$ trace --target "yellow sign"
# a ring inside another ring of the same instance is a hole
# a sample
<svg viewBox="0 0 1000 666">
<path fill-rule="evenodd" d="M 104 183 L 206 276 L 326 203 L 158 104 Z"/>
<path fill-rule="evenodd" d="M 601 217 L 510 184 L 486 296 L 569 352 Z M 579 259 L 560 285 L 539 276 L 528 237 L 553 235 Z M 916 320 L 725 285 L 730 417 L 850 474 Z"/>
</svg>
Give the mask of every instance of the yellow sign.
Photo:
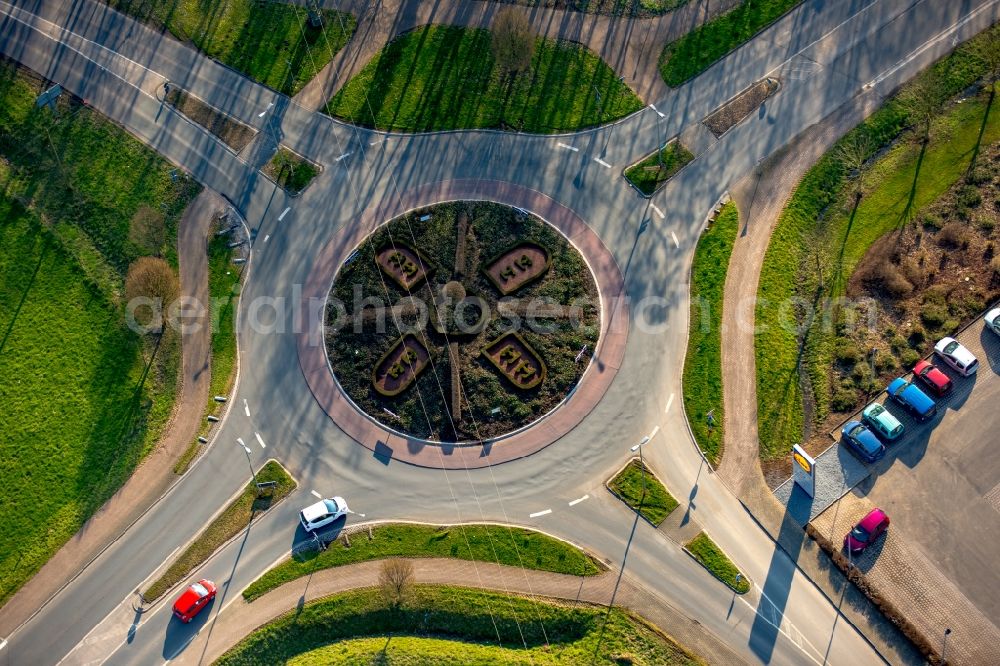
<svg viewBox="0 0 1000 666">
<path fill-rule="evenodd" d="M 804 456 L 797 452 L 793 452 L 793 459 L 807 474 L 811 472 L 811 464 Z"/>
</svg>

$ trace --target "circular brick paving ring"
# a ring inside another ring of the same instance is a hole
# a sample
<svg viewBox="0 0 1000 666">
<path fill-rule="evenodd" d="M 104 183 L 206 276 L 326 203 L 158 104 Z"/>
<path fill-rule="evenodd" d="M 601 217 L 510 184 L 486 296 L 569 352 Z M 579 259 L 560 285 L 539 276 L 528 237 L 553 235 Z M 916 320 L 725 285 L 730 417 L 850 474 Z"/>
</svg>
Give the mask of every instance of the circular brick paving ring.
<svg viewBox="0 0 1000 666">
<path fill-rule="evenodd" d="M 596 234 L 573 211 L 536 191 L 501 181 L 451 180 L 422 186 L 404 193 L 399 198 L 363 212 L 358 220 L 338 232 L 320 252 L 304 287 L 296 318 L 297 344 L 300 365 L 309 387 L 320 406 L 342 430 L 386 464 L 393 459 L 425 467 L 451 469 L 476 468 L 529 456 L 566 435 L 593 410 L 612 383 L 622 362 L 628 333 L 628 310 L 622 274 L 613 256 Z M 326 352 L 323 332 L 325 303 L 336 272 L 350 254 L 378 226 L 415 208 L 456 200 L 492 201 L 530 211 L 561 231 L 584 257 L 595 276 L 601 303 L 601 334 L 590 365 L 573 391 L 560 405 L 527 427 L 485 442 L 454 444 L 432 442 L 407 436 L 382 426 L 353 405 L 335 379 Z"/>
</svg>

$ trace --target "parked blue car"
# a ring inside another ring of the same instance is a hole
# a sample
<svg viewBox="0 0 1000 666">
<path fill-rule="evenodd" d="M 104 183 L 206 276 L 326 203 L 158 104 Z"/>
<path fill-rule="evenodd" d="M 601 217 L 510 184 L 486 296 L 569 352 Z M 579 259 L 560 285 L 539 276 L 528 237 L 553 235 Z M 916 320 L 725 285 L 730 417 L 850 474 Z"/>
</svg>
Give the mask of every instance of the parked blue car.
<svg viewBox="0 0 1000 666">
<path fill-rule="evenodd" d="M 918 420 L 925 421 L 933 417 L 936 413 L 936 403 L 914 384 L 902 378 L 897 378 L 891 382 L 887 389 L 888 396 L 901 406 Z"/>
<path fill-rule="evenodd" d="M 849 421 L 842 429 L 843 441 L 854 454 L 865 462 L 873 463 L 885 456 L 886 448 L 882 443 L 868 427 L 859 421 Z"/>
</svg>

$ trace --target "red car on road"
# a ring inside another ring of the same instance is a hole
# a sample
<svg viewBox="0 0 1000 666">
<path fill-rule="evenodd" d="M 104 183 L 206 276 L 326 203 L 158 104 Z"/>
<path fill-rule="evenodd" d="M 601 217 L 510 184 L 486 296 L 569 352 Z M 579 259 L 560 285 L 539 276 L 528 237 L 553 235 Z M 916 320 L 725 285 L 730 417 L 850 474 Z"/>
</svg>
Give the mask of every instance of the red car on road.
<svg viewBox="0 0 1000 666">
<path fill-rule="evenodd" d="M 182 623 L 189 623 L 199 613 L 215 598 L 217 589 L 214 582 L 204 579 L 189 586 L 173 605 L 173 613 Z"/>
<path fill-rule="evenodd" d="M 937 397 L 942 397 L 951 391 L 953 386 L 952 382 L 949 377 L 927 360 L 921 360 L 915 365 L 913 370 L 914 374 L 921 382 L 925 386 Z"/>
<path fill-rule="evenodd" d="M 889 518 L 882 509 L 874 508 L 844 537 L 844 546 L 853 555 L 860 554 L 880 537 L 890 524 Z"/>
</svg>

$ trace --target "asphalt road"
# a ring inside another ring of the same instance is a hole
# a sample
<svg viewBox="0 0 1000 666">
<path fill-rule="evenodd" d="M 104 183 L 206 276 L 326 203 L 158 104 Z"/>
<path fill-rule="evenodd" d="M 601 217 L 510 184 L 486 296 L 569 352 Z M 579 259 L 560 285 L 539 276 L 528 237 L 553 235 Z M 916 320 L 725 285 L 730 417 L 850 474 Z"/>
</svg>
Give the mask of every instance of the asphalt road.
<svg viewBox="0 0 1000 666">
<path fill-rule="evenodd" d="M 4 3 L 0 50 L 75 92 L 206 184 L 236 202 L 258 234 L 239 319 L 240 376 L 231 411 L 210 449 L 168 495 L 35 616 L 11 635 L 3 656 L 17 664 L 101 662 L 144 663 L 198 656 L 191 629 L 171 623 L 165 602 L 138 616 L 130 608 L 134 590 L 203 526 L 247 478 L 236 436 L 253 443 L 258 432 L 268 448 L 254 447 L 255 465 L 274 456 L 298 478 L 300 490 L 195 573 L 223 584 L 212 615 L 273 562 L 287 554 L 296 537 L 294 514 L 313 491 L 343 495 L 370 519 L 418 519 L 445 523 L 489 519 L 536 527 L 578 542 L 618 567 L 628 549 L 625 574 L 704 625 L 750 662 L 878 663 L 879 656 L 756 525 L 732 495 L 705 469 L 683 422 L 680 379 L 687 331 L 687 278 L 695 242 L 707 212 L 729 185 L 757 163 L 855 94 L 886 94 L 931 61 L 996 19 L 996 2 L 869 1 L 865 2 L 808 2 L 698 79 L 655 103 L 664 117 L 648 108 L 612 126 L 557 138 L 468 131 L 386 138 L 315 115 L 178 44 L 93 3 L 32 2 L 17 10 Z M 571 434 L 530 458 L 480 470 L 438 471 L 391 462 L 385 466 L 338 430 L 312 399 L 298 369 L 290 301 L 312 266 L 312 252 L 364 210 L 416 186 L 456 177 L 506 180 L 536 189 L 574 210 L 601 236 L 625 272 L 628 296 L 643 307 L 635 307 L 624 366 L 603 401 Z M 645 448 L 647 458 L 674 494 L 757 585 L 744 605 L 666 539 L 643 523 L 634 528 L 631 514 L 606 496 L 601 484 L 629 455 L 628 447 L 659 425 L 661 429 Z M 204 131 L 163 107 L 153 95 L 165 78 L 251 123 L 327 168 L 302 197 L 292 200 Z M 704 116 L 737 91 L 770 72 L 785 77 L 783 88 L 761 111 L 711 145 L 650 202 L 637 197 L 620 178 L 621 168 Z M 246 309 L 258 297 L 286 298 L 271 333 L 251 330 Z M 204 617 L 199 640 L 210 640 L 211 617 Z M 587 494 L 592 498 L 569 508 L 568 501 Z"/>
</svg>

